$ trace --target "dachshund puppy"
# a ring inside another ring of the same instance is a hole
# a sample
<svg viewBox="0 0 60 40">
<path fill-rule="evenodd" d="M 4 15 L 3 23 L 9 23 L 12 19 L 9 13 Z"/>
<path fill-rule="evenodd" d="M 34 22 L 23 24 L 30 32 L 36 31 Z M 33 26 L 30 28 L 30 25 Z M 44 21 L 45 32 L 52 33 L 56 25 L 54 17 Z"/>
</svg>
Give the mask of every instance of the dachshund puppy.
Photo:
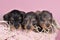
<svg viewBox="0 0 60 40">
<path fill-rule="evenodd" d="M 52 26 L 53 18 L 52 13 L 48 12 L 50 11 L 43 10 L 42 12 L 37 11 L 36 13 L 37 13 L 39 17 L 38 16 L 38 20 L 40 27 L 44 28 L 43 29 L 42 32 L 47 32 L 49 30 L 50 33 L 52 30 Z"/>
<path fill-rule="evenodd" d="M 9 12 L 3 16 L 3 20 L 7 21 L 11 28 L 11 29 L 15 28 L 13 29 L 17 29 L 21 28 L 24 16 L 25 12 L 23 11 L 15 10 L 11 10 L 13 11 Z"/>
<path fill-rule="evenodd" d="M 43 10 L 39 15 L 39 24 L 43 29 L 45 32 L 53 28 L 51 26 L 52 24 L 53 18 L 52 13 L 48 12 L 50 11 Z"/>
<path fill-rule="evenodd" d="M 27 12 L 24 18 L 23 23 L 25 29 L 30 30 L 34 30 L 38 24 L 37 17 L 36 13 L 35 13 L 31 11 L 32 12 Z"/>
</svg>

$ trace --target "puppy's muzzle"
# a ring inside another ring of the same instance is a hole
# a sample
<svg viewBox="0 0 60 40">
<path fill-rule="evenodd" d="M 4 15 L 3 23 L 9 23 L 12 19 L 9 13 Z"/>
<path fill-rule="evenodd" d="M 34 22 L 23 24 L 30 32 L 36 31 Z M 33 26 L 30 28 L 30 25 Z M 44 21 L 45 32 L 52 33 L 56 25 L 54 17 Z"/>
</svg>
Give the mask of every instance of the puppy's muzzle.
<svg viewBox="0 0 60 40">
<path fill-rule="evenodd" d="M 31 27 L 30 25 L 26 25 L 28 26 L 26 27 L 28 30 L 32 28 Z"/>
<path fill-rule="evenodd" d="M 33 30 L 34 29 L 34 25 L 33 27 L 32 23 L 28 22 L 25 26 L 25 29 L 29 30 Z"/>
<path fill-rule="evenodd" d="M 17 30 L 18 29 L 20 24 L 18 22 L 14 22 L 14 26 Z"/>
</svg>

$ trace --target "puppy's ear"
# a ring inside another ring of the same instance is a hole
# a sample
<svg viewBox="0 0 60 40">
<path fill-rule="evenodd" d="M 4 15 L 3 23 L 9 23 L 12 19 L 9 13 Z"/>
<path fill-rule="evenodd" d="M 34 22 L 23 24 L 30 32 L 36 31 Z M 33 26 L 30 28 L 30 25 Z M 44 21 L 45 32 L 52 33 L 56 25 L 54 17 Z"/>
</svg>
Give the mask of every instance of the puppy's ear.
<svg viewBox="0 0 60 40">
<path fill-rule="evenodd" d="M 22 17 L 24 21 L 24 18 L 26 14 L 24 11 L 21 11 Z"/>
<path fill-rule="evenodd" d="M 23 16 L 24 17 L 25 16 L 25 12 L 23 11 L 21 11 L 21 13 Z"/>
<path fill-rule="evenodd" d="M 23 11 L 21 11 L 22 17 L 22 25 L 21 23 L 22 27 L 21 25 L 22 29 L 25 29 L 24 24 L 25 26 L 24 16 L 25 18 L 26 13 Z"/>
<path fill-rule="evenodd" d="M 9 14 L 5 14 L 3 17 L 3 20 L 8 21 L 9 21 L 10 17 Z"/>
</svg>

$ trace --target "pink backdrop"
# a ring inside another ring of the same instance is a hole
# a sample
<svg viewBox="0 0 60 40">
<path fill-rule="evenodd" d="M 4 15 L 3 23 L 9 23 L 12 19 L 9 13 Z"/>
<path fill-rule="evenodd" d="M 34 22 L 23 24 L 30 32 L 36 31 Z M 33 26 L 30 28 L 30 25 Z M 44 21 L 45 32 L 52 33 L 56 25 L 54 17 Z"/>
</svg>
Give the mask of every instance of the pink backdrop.
<svg viewBox="0 0 60 40">
<path fill-rule="evenodd" d="M 26 12 L 30 11 L 43 10 L 47 10 L 52 12 L 54 17 L 55 17 L 58 22 L 60 23 L 59 18 L 60 20 L 60 0 L 0 0 L 0 20 L 2 20 L 2 16 L 6 13 L 14 9 L 16 9 L 21 10 Z M 56 39 L 59 40 L 60 40 L 60 32 L 58 33 L 59 37 L 58 35 Z"/>
</svg>

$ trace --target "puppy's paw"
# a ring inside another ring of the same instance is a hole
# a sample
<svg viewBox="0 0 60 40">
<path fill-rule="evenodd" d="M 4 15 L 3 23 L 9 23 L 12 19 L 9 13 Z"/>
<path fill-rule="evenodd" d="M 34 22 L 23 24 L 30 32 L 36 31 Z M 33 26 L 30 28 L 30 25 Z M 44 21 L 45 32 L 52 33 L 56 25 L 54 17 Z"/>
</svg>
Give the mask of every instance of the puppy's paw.
<svg viewBox="0 0 60 40">
<path fill-rule="evenodd" d="M 37 32 L 41 32 L 42 31 L 42 27 L 40 26 L 34 25 L 35 29 L 32 31 Z"/>
</svg>

